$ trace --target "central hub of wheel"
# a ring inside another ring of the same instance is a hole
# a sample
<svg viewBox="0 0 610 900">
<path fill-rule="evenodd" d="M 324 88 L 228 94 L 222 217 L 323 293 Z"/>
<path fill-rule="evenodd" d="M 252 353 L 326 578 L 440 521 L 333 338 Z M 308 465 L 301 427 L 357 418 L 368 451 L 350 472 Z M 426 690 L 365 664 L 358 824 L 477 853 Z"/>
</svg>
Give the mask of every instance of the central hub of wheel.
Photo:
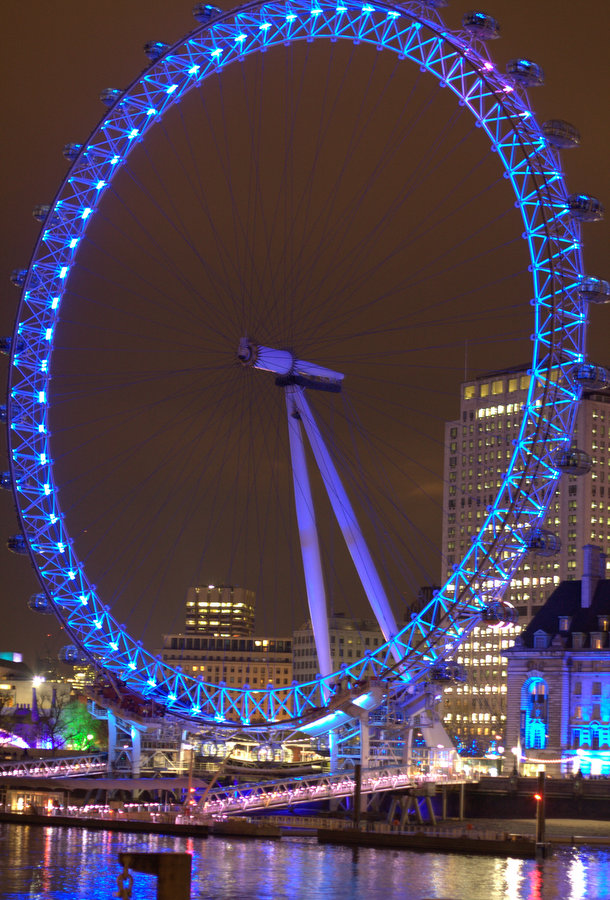
<svg viewBox="0 0 610 900">
<path fill-rule="evenodd" d="M 296 358 L 292 351 L 272 348 L 260 345 L 247 337 L 242 337 L 238 345 L 237 358 L 243 367 L 250 367 L 269 372 L 276 375 L 276 385 L 283 387 L 295 384 L 304 387 L 332 392 L 340 392 L 344 375 L 328 368 Z"/>
</svg>

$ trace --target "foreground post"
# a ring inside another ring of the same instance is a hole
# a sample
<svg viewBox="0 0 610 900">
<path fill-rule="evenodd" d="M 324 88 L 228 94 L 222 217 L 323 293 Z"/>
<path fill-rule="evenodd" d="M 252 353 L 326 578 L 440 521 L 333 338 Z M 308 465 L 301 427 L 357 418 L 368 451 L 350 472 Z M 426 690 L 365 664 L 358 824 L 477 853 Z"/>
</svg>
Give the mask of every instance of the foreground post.
<svg viewBox="0 0 610 900">
<path fill-rule="evenodd" d="M 543 844 L 545 840 L 545 772 L 541 770 L 538 774 L 536 799 L 537 803 L 536 812 L 536 844 Z"/>
<path fill-rule="evenodd" d="M 157 900 L 190 900 L 191 892 L 191 854 L 185 853 L 141 853 L 119 853 L 118 858 L 124 869 L 123 875 L 119 877 L 119 897 L 131 898 L 131 880 L 128 876 L 130 870 L 156 876 L 157 880 Z"/>
<path fill-rule="evenodd" d="M 359 829 L 360 825 L 361 811 L 361 798 L 362 776 L 362 768 L 361 764 L 357 763 L 354 768 L 354 797 L 353 801 L 354 805 L 354 811 L 353 815 L 354 821 L 354 828 Z"/>
</svg>

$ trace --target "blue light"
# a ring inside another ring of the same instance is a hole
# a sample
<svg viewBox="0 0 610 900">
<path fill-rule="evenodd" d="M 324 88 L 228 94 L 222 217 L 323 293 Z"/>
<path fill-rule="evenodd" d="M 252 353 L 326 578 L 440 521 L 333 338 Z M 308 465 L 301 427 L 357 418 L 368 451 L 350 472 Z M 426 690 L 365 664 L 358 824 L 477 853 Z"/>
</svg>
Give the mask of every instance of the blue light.
<svg viewBox="0 0 610 900">
<path fill-rule="evenodd" d="M 175 84 L 170 86 L 170 87 L 166 89 L 166 93 L 169 95 L 173 94 L 177 89 L 179 85 Z"/>
<path fill-rule="evenodd" d="M 116 155 L 110 160 L 111 165 L 115 165 L 120 161 L 120 157 Z"/>
<path fill-rule="evenodd" d="M 41 361 L 40 368 L 41 372 L 46 372 L 48 367 L 48 359 L 44 359 L 42 360 Z"/>
<path fill-rule="evenodd" d="M 49 521 L 50 519 L 51 524 L 56 524 L 57 520 L 57 516 L 53 513 L 52 512 L 49 516 Z M 60 550 L 61 553 L 64 550 Z M 63 545 L 64 544 L 60 545 L 63 546 Z"/>
<path fill-rule="evenodd" d="M 53 297 L 51 305 L 51 309 L 54 310 L 58 307 L 60 299 L 59 297 Z"/>
<path fill-rule="evenodd" d="M 62 266 L 60 269 L 59 275 L 60 279 L 65 279 L 66 276 L 68 272 L 69 267 L 67 266 Z"/>
<path fill-rule="evenodd" d="M 259 27 L 259 29 L 264 31 L 268 30 L 271 26 L 271 23 L 262 23 Z"/>
<path fill-rule="evenodd" d="M 291 13 L 286 16 L 286 21 L 291 23 L 295 21 L 297 17 L 296 15 Z"/>
<path fill-rule="evenodd" d="M 236 38 L 236 42 L 242 43 L 242 42 L 246 40 L 247 35 L 243 33 L 240 33 Z"/>
<path fill-rule="evenodd" d="M 45 334 L 45 340 L 50 341 L 51 341 L 53 332 L 53 329 L 50 327 L 46 329 Z"/>
<path fill-rule="evenodd" d="M 198 65 L 193 65 L 188 71 L 189 76 L 190 75 L 195 75 L 200 70 L 200 66 Z"/>
<path fill-rule="evenodd" d="M 65 551 L 65 546 L 62 542 L 58 542 L 57 546 L 59 553 L 64 553 Z"/>
<path fill-rule="evenodd" d="M 367 4 L 362 7 L 362 11 L 365 13 L 371 13 L 375 11 L 374 7 L 368 4 Z"/>
<path fill-rule="evenodd" d="M 401 14 L 398 12 L 392 10 L 388 12 L 388 17 L 394 19 L 399 18 Z"/>
<path fill-rule="evenodd" d="M 96 186 L 96 190 L 98 190 L 98 191 L 102 189 L 106 186 L 106 182 L 103 180 L 101 180 L 97 182 Z"/>
<path fill-rule="evenodd" d="M 128 664 L 129 669 L 134 670 L 137 668 L 136 664 L 132 659 Z"/>
<path fill-rule="evenodd" d="M 46 395 L 45 391 L 39 391 L 38 396 L 38 402 L 44 404 L 46 401 Z"/>
<path fill-rule="evenodd" d="M 147 684 L 151 687 L 155 687 L 156 685 L 156 683 L 154 679 L 150 678 L 147 680 Z"/>
<path fill-rule="evenodd" d="M 98 620 L 96 620 L 94 624 L 95 624 L 95 628 L 98 630 L 101 630 L 102 628 L 102 622 Z"/>
<path fill-rule="evenodd" d="M 79 239 L 80 238 L 72 238 L 69 243 L 69 247 L 70 249 L 74 249 L 78 243 Z"/>
<path fill-rule="evenodd" d="M 42 434 L 44 434 L 46 433 L 46 429 L 44 424 L 39 424 L 38 427 L 38 432 Z"/>
<path fill-rule="evenodd" d="M 157 111 L 156 109 L 151 107 L 147 111 L 147 116 L 151 116 L 156 115 Z"/>
<path fill-rule="evenodd" d="M 88 600 L 87 596 L 83 594 L 79 596 L 80 601 L 83 606 L 87 606 L 88 604 Z"/>
<path fill-rule="evenodd" d="M 118 650 L 118 644 L 115 642 L 113 641 L 108 643 L 111 649 L 115 652 L 119 651 Z"/>
<path fill-rule="evenodd" d="M 129 138 L 132 139 L 138 136 L 139 132 L 138 128 L 133 128 L 129 133 Z M 98 186 L 104 186 L 105 182 L 100 182 Z"/>
<path fill-rule="evenodd" d="M 92 209 L 88 207 L 83 210 L 83 211 L 81 215 L 81 218 L 85 220 L 89 217 L 92 211 Z"/>
<path fill-rule="evenodd" d="M 45 496 L 49 496 L 51 493 L 51 488 L 49 484 L 45 483 L 43 486 L 43 491 L 45 495 Z"/>
<path fill-rule="evenodd" d="M 217 48 L 211 52 L 211 57 L 214 58 L 219 58 L 222 53 L 223 52 L 221 48 Z"/>
<path fill-rule="evenodd" d="M 73 581 L 76 577 L 76 573 L 72 570 L 70 570 L 67 572 L 69 580 Z"/>
</svg>

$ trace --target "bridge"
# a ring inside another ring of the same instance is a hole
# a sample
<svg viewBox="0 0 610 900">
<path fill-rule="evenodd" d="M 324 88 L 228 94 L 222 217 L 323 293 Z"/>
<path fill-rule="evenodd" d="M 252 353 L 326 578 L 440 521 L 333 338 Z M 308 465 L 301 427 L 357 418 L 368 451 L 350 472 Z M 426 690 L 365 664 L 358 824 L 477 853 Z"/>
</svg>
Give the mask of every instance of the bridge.
<svg viewBox="0 0 610 900">
<path fill-rule="evenodd" d="M 90 775 L 106 774 L 108 765 L 106 753 L 92 753 L 70 757 L 35 759 L 24 758 L 18 761 L 7 762 L 0 764 L 0 779 L 11 777 L 60 778 L 72 778 Z"/>
<path fill-rule="evenodd" d="M 300 804 L 353 797 L 356 790 L 356 780 L 353 770 L 337 774 L 306 776 L 278 781 L 239 785 L 206 792 L 197 803 L 193 803 L 191 811 L 182 817 L 182 822 L 214 816 L 242 814 L 271 809 L 285 808 Z M 360 790 L 361 794 L 374 794 L 397 790 L 429 788 L 432 793 L 436 785 L 460 785 L 474 780 L 460 773 L 453 773 L 441 775 L 416 775 L 403 766 L 362 769 Z"/>
</svg>

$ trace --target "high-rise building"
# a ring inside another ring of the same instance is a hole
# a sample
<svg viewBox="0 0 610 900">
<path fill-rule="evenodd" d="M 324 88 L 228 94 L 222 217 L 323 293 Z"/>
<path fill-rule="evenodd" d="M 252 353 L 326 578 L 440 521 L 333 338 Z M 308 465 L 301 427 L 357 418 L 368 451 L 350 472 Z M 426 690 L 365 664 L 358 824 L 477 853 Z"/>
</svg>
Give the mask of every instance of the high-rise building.
<svg viewBox="0 0 610 900">
<path fill-rule="evenodd" d="M 585 391 L 578 413 L 573 444 L 588 453 L 592 461 L 591 473 L 584 476 L 564 476 L 549 509 L 545 527 L 560 539 L 552 555 L 528 554 L 504 596 L 518 609 L 520 624 L 505 629 L 475 628 L 460 648 L 457 660 L 465 666 L 468 677 L 465 683 L 447 688 L 443 700 L 443 718 L 448 731 L 464 739 L 492 739 L 504 732 L 506 716 L 506 664 L 501 655 L 561 581 L 575 579 L 577 571 L 582 571 L 582 547 L 593 542 L 607 551 L 610 547 L 610 493 L 607 486 L 610 476 L 610 390 Z M 445 425 L 443 529 L 442 541 L 443 581 L 463 556 L 483 524 L 487 506 L 493 502 L 513 452 L 513 441 L 518 435 L 529 386 L 529 376 L 525 366 L 489 373 L 461 384 L 460 416 Z"/>
<path fill-rule="evenodd" d="M 187 590 L 185 629 L 187 633 L 204 633 L 211 636 L 222 637 L 249 637 L 254 633 L 255 611 L 255 591 L 244 588 L 228 585 L 207 585 L 191 587 Z"/>
</svg>

